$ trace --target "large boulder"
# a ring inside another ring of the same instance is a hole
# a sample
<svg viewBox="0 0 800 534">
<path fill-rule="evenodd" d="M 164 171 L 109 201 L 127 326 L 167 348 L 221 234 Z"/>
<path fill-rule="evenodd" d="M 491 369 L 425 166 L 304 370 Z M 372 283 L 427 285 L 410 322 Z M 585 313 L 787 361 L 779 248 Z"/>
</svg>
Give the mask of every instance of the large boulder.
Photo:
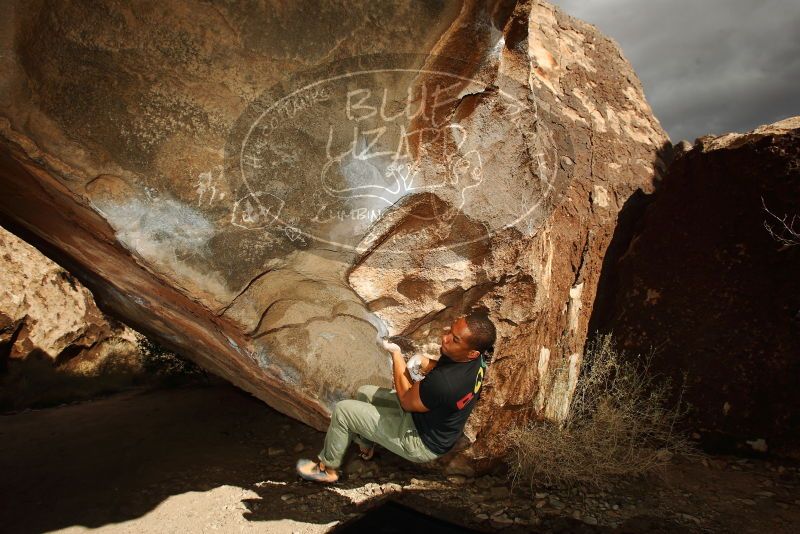
<svg viewBox="0 0 800 534">
<path fill-rule="evenodd" d="M 758 450 L 772 447 L 797 449 L 800 425 L 800 396 L 796 387 L 800 368 L 800 218 L 800 117 L 795 117 L 745 133 L 700 137 L 691 150 L 676 159 L 658 191 L 643 202 L 630 204 L 632 225 L 620 225 L 604 274 L 592 327 L 612 331 L 622 346 L 633 354 L 646 354 L 655 348 L 653 368 L 681 384 L 683 371 L 688 373 L 684 399 L 692 406 L 691 420 L 709 445 L 716 446 L 734 443 Z"/>
<path fill-rule="evenodd" d="M 4 184 L 0 208 L 5 222 L 63 264 L 91 288 L 103 308 L 293 417 L 324 429 L 333 403 L 367 382 L 389 385 L 388 358 L 377 342 L 380 335 L 405 334 L 425 352 L 435 354 L 441 328 L 469 307 L 485 307 L 498 325 L 499 341 L 483 399 L 466 434 L 475 443 L 461 457 L 492 460 L 504 451 L 501 429 L 528 416 L 560 417 L 575 380 L 601 264 L 620 208 L 638 187 L 648 192 L 661 177 L 668 140 L 645 100 L 640 82 L 614 42 L 545 2 L 368 2 L 345 9 L 335 1 L 312 4 L 268 2 L 221 5 L 187 1 L 131 4 L 110 2 L 11 3 L 4 19 L 0 113 L 0 170 Z M 569 371 L 553 378 L 566 361 Z"/>
</svg>

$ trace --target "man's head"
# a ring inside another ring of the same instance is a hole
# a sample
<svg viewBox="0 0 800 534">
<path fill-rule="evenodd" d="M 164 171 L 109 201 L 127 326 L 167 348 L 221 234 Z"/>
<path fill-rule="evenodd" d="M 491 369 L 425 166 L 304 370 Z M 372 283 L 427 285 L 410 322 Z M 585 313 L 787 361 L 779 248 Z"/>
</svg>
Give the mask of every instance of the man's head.
<svg viewBox="0 0 800 534">
<path fill-rule="evenodd" d="M 496 328 L 486 313 L 479 311 L 474 311 L 465 316 L 458 317 L 443 335 L 441 343 L 441 352 L 453 361 L 464 362 L 474 360 L 482 354 L 489 356 L 493 350 L 496 337 Z"/>
</svg>

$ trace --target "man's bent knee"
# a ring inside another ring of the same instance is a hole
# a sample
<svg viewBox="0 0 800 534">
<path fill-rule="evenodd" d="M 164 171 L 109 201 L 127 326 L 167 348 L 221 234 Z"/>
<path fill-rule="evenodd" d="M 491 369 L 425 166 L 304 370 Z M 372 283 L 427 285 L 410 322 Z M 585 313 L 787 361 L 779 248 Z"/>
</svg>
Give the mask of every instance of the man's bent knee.
<svg viewBox="0 0 800 534">
<path fill-rule="evenodd" d="M 356 394 L 356 399 L 365 402 L 371 402 L 373 398 L 375 393 L 380 387 L 367 384 L 359 387 Z"/>
</svg>

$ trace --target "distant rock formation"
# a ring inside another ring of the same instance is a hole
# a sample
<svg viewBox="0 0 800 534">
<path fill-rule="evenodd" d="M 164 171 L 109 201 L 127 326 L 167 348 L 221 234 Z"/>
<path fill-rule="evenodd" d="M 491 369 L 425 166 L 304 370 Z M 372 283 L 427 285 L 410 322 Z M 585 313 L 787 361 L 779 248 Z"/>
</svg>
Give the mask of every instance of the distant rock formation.
<svg viewBox="0 0 800 534">
<path fill-rule="evenodd" d="M 143 360 L 135 332 L 121 324 L 107 319 L 95 304 L 90 292 L 72 276 L 32 247 L 0 227 L 0 410 L 22 408 L 48 401 L 76 399 L 103 390 L 130 384 L 137 375 L 144 373 Z M 84 391 L 75 391 L 75 380 L 80 381 Z M 98 379 L 89 384 L 89 378 Z"/>
<path fill-rule="evenodd" d="M 502 430 L 529 416 L 562 416 L 577 373 L 601 266 L 620 209 L 635 190 L 651 191 L 665 169 L 668 138 L 653 116 L 636 75 L 613 41 L 543 1 L 438 3 L 368 2 L 346 8 L 324 1 L 310 18 L 301 3 L 272 2 L 220 5 L 181 1 L 132 6 L 111 0 L 99 8 L 91 3 L 47 4 L 12 1 L 2 24 L 0 103 L 0 212 L 6 224 L 46 251 L 92 290 L 101 308 L 290 415 L 319 428 L 326 427 L 332 404 L 365 383 L 389 384 L 387 357 L 376 341 L 381 334 L 403 334 L 434 355 L 442 327 L 471 306 L 485 307 L 498 325 L 499 337 L 483 400 L 471 419 L 466 436 L 475 443 L 460 458 L 491 461 L 503 453 Z"/>
<path fill-rule="evenodd" d="M 621 226 L 615 240 L 624 242 L 604 272 L 592 327 L 613 331 L 618 341 L 633 353 L 645 353 L 655 347 L 655 369 L 680 383 L 682 370 L 689 372 L 685 399 L 694 408 L 690 416 L 705 439 L 722 444 L 733 438 L 746 447 L 800 450 L 800 395 L 796 383 L 800 372 L 800 245 L 788 246 L 771 235 L 764 223 L 779 237 L 789 237 L 779 219 L 796 217 L 795 229 L 800 231 L 800 117 L 793 117 L 749 132 L 700 137 L 692 149 L 674 162 L 657 193 L 653 195 L 631 233 Z"/>
</svg>

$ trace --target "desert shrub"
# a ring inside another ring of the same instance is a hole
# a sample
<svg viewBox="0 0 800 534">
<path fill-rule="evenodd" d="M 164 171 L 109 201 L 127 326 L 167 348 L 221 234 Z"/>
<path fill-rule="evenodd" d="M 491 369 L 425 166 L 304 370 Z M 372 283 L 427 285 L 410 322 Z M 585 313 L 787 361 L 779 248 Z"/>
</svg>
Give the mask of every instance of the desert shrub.
<svg viewBox="0 0 800 534">
<path fill-rule="evenodd" d="M 596 337 L 587 347 L 581 365 L 580 373 L 565 419 L 559 422 L 543 420 L 513 427 L 508 436 L 511 447 L 508 459 L 511 474 L 515 482 L 543 483 L 547 485 L 572 485 L 578 483 L 601 486 L 616 478 L 643 474 L 667 463 L 674 454 L 694 454 L 690 441 L 674 428 L 685 411 L 679 396 L 677 402 L 670 402 L 672 391 L 668 380 L 657 381 L 650 371 L 651 355 L 635 359 L 629 358 L 615 349 L 610 335 Z M 569 371 L 564 366 L 555 372 L 563 374 Z"/>
<path fill-rule="evenodd" d="M 202 368 L 190 361 L 166 349 L 152 340 L 140 334 L 136 336 L 137 338 L 137 343 L 143 359 L 143 366 L 145 371 L 152 375 L 163 377 L 204 377 L 205 373 Z"/>
</svg>

